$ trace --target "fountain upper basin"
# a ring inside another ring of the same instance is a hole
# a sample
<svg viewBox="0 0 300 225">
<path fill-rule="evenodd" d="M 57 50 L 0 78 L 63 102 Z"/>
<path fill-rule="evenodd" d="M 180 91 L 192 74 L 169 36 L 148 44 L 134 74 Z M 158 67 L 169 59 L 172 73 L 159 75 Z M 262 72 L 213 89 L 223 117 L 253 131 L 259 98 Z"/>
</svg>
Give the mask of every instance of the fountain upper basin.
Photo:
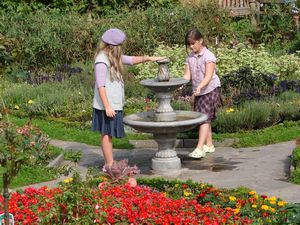
<svg viewBox="0 0 300 225">
<path fill-rule="evenodd" d="M 143 112 L 129 115 L 124 117 L 123 120 L 124 124 L 128 125 L 141 132 L 148 133 L 161 133 L 159 134 L 174 133 L 181 132 L 193 129 L 195 127 L 207 119 L 207 115 L 198 112 L 188 111 L 174 111 L 176 114 L 176 121 L 160 122 L 156 122 L 156 114 L 153 110 L 148 112 Z"/>
<path fill-rule="evenodd" d="M 183 85 L 188 83 L 189 81 L 185 79 L 181 78 L 172 78 L 168 80 L 170 81 L 159 81 L 156 79 L 151 79 L 143 80 L 139 83 L 142 85 L 146 87 L 155 92 L 172 92 Z"/>
</svg>

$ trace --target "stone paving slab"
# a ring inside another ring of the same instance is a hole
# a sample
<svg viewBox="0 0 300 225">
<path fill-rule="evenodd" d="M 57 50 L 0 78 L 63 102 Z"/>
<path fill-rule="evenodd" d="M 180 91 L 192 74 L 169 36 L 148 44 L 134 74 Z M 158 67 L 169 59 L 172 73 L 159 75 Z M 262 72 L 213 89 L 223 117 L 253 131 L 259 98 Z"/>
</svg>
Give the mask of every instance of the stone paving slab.
<svg viewBox="0 0 300 225">
<path fill-rule="evenodd" d="M 279 197 L 288 202 L 300 203 L 300 185 L 293 184 L 288 182 L 290 160 L 289 158 L 295 146 L 294 142 L 290 141 L 266 146 L 236 149 L 229 147 L 217 147 L 215 153 L 210 153 L 204 158 L 196 160 L 188 158 L 187 154 L 194 149 L 190 148 L 177 148 L 178 155 L 181 159 L 182 163 L 182 170 L 165 174 L 154 174 L 151 168 L 151 160 L 157 150 L 154 148 L 142 148 L 131 150 L 114 149 L 115 160 L 128 158 L 130 166 L 136 164 L 141 170 L 141 176 L 152 177 L 160 177 L 184 180 L 190 179 L 201 182 L 211 184 L 219 188 L 235 188 L 243 186 L 255 190 L 260 194 Z M 83 156 L 79 163 L 78 171 L 84 176 L 88 168 L 95 167 L 101 169 L 104 164 L 102 152 L 99 147 L 86 145 L 81 143 L 52 140 L 51 144 L 65 149 L 82 150 Z"/>
</svg>

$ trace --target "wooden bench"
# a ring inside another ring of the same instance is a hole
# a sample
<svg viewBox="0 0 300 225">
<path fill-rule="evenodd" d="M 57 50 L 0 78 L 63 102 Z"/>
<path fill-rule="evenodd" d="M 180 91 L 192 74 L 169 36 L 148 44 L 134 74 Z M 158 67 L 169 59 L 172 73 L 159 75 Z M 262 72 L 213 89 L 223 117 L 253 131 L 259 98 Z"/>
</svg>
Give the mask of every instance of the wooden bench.
<svg viewBox="0 0 300 225">
<path fill-rule="evenodd" d="M 219 7 L 229 11 L 230 16 L 236 17 L 243 16 L 247 16 L 251 14 L 251 9 L 250 4 L 251 0 L 219 0 Z"/>
<path fill-rule="evenodd" d="M 230 16 L 235 17 L 240 17 L 249 16 L 251 17 L 251 21 L 255 26 L 259 20 L 259 16 L 262 12 L 261 11 L 261 4 L 273 4 L 271 3 L 278 4 L 286 4 L 286 0 L 219 0 L 218 5 L 219 3 L 219 7 L 228 11 Z"/>
</svg>

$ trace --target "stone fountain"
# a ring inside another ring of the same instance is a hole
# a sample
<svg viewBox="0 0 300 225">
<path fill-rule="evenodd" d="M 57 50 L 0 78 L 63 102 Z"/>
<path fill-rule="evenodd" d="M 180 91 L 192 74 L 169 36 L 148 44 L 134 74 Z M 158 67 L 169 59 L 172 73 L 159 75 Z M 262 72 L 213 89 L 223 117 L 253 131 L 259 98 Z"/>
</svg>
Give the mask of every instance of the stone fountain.
<svg viewBox="0 0 300 225">
<path fill-rule="evenodd" d="M 158 107 L 153 111 L 143 112 L 129 115 L 124 117 L 123 123 L 141 132 L 148 133 L 152 133 L 154 138 L 158 145 L 158 150 L 152 160 L 152 170 L 157 173 L 164 172 L 173 172 L 181 169 L 181 161 L 175 150 L 176 144 L 176 133 L 193 129 L 202 122 L 207 119 L 206 115 L 198 112 L 188 111 L 174 111 L 170 104 L 174 91 L 178 88 L 188 83 L 188 80 L 181 78 L 170 78 L 168 66 L 169 60 L 170 59 L 166 58 L 156 62 L 159 64 L 158 76 L 154 79 L 141 80 L 140 84 L 148 88 L 154 92 L 158 102 Z"/>
</svg>

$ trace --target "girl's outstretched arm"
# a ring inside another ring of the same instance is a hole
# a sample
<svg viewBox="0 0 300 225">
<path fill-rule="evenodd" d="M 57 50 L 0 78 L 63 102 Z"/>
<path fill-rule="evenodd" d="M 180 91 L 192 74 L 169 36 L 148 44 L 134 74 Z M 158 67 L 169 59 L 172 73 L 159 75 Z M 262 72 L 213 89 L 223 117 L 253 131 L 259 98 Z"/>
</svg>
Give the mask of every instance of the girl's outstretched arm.
<svg viewBox="0 0 300 225">
<path fill-rule="evenodd" d="M 136 64 L 148 62 L 153 62 L 166 58 L 164 57 L 148 56 L 133 56 L 133 62 L 134 66 Z"/>
<path fill-rule="evenodd" d="M 183 78 L 187 80 L 191 80 L 191 76 L 190 69 L 188 64 L 186 64 Z"/>
</svg>

